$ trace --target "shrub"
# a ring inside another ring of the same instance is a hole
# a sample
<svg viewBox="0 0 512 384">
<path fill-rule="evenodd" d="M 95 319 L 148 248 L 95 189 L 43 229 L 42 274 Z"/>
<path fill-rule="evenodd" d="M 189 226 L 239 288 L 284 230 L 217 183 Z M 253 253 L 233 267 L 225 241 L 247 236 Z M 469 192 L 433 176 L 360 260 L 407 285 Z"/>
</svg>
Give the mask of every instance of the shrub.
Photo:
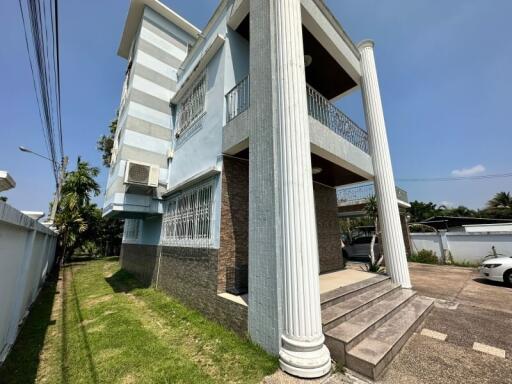
<svg viewBox="0 0 512 384">
<path fill-rule="evenodd" d="M 430 250 L 422 249 L 416 253 L 412 253 L 410 257 L 410 261 L 414 262 L 430 264 L 438 264 L 439 262 L 438 258 L 435 252 L 434 252 Z"/>
</svg>

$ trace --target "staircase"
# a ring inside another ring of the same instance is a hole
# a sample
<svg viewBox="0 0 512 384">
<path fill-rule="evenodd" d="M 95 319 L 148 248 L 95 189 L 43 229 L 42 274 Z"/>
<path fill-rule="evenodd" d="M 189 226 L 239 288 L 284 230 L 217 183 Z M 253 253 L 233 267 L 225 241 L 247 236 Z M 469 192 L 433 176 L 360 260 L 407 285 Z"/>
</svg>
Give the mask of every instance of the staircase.
<svg viewBox="0 0 512 384">
<path fill-rule="evenodd" d="M 415 291 L 408 289 L 403 289 L 397 284 L 392 283 L 389 277 L 377 274 L 375 277 L 328 292 L 321 294 L 322 320 L 326 343 L 334 359 L 348 368 L 372 379 L 376 379 L 399 351 L 433 306 L 433 299 L 417 296 Z"/>
</svg>

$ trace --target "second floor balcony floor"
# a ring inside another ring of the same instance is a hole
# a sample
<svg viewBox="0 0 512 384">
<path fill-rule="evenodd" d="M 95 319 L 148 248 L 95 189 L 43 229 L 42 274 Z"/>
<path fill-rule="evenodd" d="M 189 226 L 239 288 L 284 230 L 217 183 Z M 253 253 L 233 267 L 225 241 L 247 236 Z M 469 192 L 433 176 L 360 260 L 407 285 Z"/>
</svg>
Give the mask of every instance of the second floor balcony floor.
<svg viewBox="0 0 512 384">
<path fill-rule="evenodd" d="M 369 155 L 368 136 L 366 131 L 360 127 L 344 113 L 314 88 L 308 84 L 306 87 L 308 115 L 365 153 Z M 226 123 L 228 123 L 250 107 L 250 84 L 248 76 L 241 81 L 231 90 L 226 94 Z"/>
</svg>

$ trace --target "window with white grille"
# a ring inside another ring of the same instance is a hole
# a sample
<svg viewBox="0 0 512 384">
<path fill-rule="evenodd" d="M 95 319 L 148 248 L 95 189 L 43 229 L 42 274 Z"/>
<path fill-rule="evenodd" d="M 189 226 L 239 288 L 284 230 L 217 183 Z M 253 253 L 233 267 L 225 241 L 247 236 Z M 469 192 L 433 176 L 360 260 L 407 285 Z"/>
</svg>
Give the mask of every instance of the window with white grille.
<svg viewBox="0 0 512 384">
<path fill-rule="evenodd" d="M 134 241 L 139 239 L 140 231 L 140 220 L 136 219 L 126 219 L 124 223 L 124 240 Z"/>
<path fill-rule="evenodd" d="M 199 116 L 204 112 L 205 106 L 206 82 L 206 75 L 202 74 L 200 78 L 191 89 L 180 105 L 179 103 L 177 118 L 177 134 L 178 136 L 188 129 Z"/>
<path fill-rule="evenodd" d="M 162 230 L 162 243 L 169 245 L 182 245 L 205 246 L 209 245 L 211 237 L 211 218 L 213 195 L 213 180 L 208 183 L 192 188 L 169 200 L 166 205 L 163 217 Z"/>
</svg>

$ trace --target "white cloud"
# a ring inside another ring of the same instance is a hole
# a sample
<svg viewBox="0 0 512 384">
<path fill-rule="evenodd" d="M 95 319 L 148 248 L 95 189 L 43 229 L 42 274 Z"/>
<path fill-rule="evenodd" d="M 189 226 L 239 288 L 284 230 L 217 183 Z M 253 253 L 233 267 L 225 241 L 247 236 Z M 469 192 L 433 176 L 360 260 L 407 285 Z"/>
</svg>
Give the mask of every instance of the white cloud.
<svg viewBox="0 0 512 384">
<path fill-rule="evenodd" d="M 486 169 L 483 165 L 479 164 L 470 168 L 456 169 L 451 172 L 452 176 L 458 177 L 462 177 L 471 176 L 484 172 Z"/>
</svg>

